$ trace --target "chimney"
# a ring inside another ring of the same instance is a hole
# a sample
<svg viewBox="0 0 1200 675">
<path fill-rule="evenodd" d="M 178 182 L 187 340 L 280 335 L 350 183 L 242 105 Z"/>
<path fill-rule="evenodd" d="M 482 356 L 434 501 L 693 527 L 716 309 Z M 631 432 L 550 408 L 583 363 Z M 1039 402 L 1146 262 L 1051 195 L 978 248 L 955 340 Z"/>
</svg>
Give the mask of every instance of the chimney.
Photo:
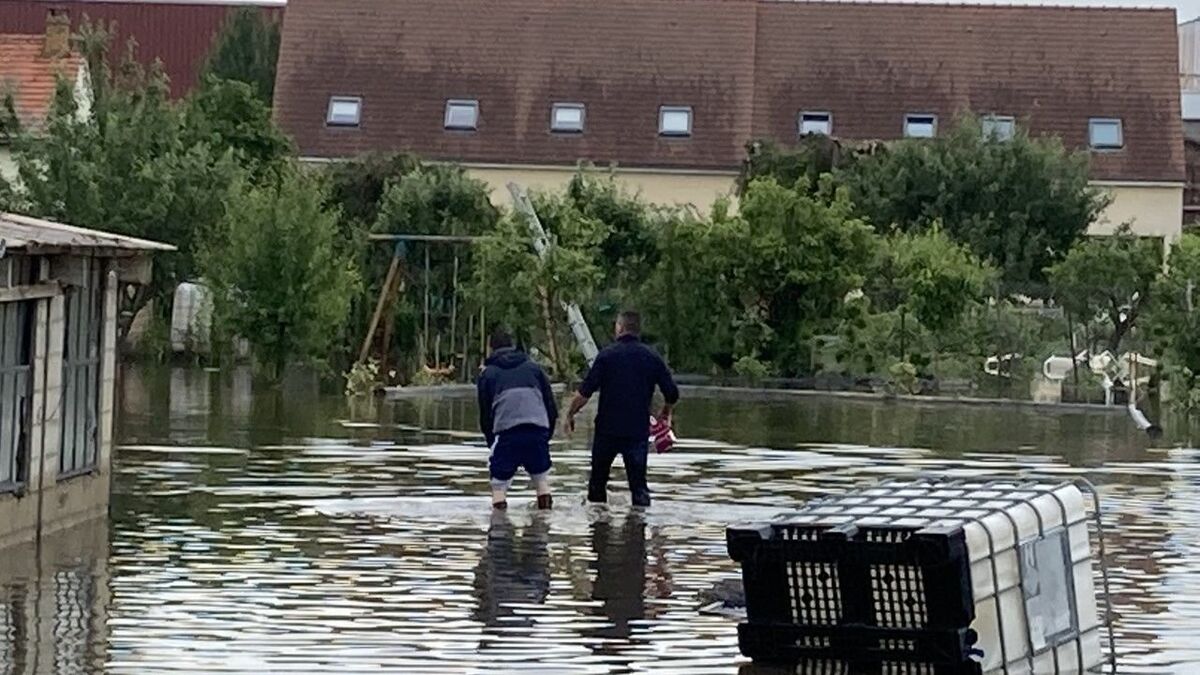
<svg viewBox="0 0 1200 675">
<path fill-rule="evenodd" d="M 70 54 L 70 20 L 65 11 L 57 9 L 50 9 L 47 15 L 45 33 L 44 56 L 48 58 L 59 58 Z"/>
</svg>

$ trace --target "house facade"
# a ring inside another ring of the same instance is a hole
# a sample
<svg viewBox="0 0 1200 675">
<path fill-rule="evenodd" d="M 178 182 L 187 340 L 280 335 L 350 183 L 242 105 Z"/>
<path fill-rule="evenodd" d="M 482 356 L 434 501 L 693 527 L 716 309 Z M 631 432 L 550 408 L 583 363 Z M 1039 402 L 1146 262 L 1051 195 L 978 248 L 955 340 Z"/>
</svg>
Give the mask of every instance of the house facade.
<svg viewBox="0 0 1200 675">
<path fill-rule="evenodd" d="M 70 25 L 67 15 L 51 9 L 43 14 L 44 29 L 38 34 L 12 34 L 0 33 L 0 117 L 7 114 L 7 105 L 10 101 L 18 123 L 23 130 L 36 133 L 43 127 L 51 109 L 59 78 L 70 82 L 75 96 L 78 115 L 90 116 L 92 100 L 90 76 L 85 58 L 71 48 Z M 0 177 L 12 180 L 17 176 L 9 138 L 0 133 Z"/>
<path fill-rule="evenodd" d="M 137 59 L 146 66 L 158 60 L 169 79 L 172 95 L 182 97 L 194 88 L 213 42 L 229 14 L 237 8 L 248 6 L 261 7 L 268 17 L 278 19 L 284 11 L 285 0 L 190 0 L 186 1 L 96 0 L 0 0 L 0 34 L 40 34 L 48 9 L 53 9 L 67 18 L 75 31 L 87 20 L 113 26 L 115 30 L 110 56 L 114 64 L 126 54 L 125 47 L 131 39 L 137 43 Z"/>
<path fill-rule="evenodd" d="M 117 296 L 119 283 L 148 283 L 152 253 L 173 250 L 171 246 L 0 212 L 0 548 L 37 541 L 46 535 L 84 523 L 107 512 L 111 479 L 116 366 Z"/>
<path fill-rule="evenodd" d="M 1127 221 L 1141 234 L 1172 239 L 1180 233 L 1184 174 L 1175 15 L 1171 10 L 805 2 L 768 0 L 576 0 L 453 0 L 405 3 L 359 0 L 351 4 L 291 0 L 285 18 L 275 97 L 275 118 L 310 161 L 334 161 L 377 150 L 414 152 L 429 159 L 459 162 L 493 186 L 499 201 L 509 179 L 531 187 L 565 183 L 581 162 L 613 168 L 618 177 L 652 201 L 707 206 L 730 192 L 747 142 L 758 138 L 789 144 L 805 133 L 828 133 L 851 141 L 935 136 L 964 111 L 984 116 L 1004 130 L 1017 124 L 1090 153 L 1093 181 L 1112 195 L 1112 204 L 1092 228 L 1102 234 Z"/>
</svg>

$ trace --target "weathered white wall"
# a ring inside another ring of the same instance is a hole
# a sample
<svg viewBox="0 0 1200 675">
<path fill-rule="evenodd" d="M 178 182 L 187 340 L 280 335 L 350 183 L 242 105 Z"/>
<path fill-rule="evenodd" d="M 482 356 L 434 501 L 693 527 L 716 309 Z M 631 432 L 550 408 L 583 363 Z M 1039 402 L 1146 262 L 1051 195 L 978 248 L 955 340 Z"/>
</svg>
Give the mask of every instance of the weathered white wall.
<svg viewBox="0 0 1200 675">
<path fill-rule="evenodd" d="M 1173 241 L 1180 236 L 1182 228 L 1183 184 L 1165 184 L 1095 183 L 1107 191 L 1113 201 L 1090 230 L 1090 234 L 1109 234 L 1122 223 L 1130 223 L 1135 234 L 1145 236 L 1162 237 L 1168 242 Z"/>
<path fill-rule="evenodd" d="M 736 174 L 732 172 L 717 172 L 617 169 L 613 172 L 617 181 L 632 192 L 638 192 L 649 202 L 665 205 L 692 205 L 706 214 L 718 198 L 732 196 Z M 506 185 L 510 180 L 527 189 L 561 188 L 567 184 L 578 171 L 573 167 L 469 165 L 465 168 L 471 176 L 487 183 L 492 189 L 492 202 L 498 205 L 512 205 Z"/>
<path fill-rule="evenodd" d="M 8 147 L 0 146 L 0 176 L 9 181 L 15 180 L 17 173 L 17 169 L 12 157 L 11 151 Z"/>
<path fill-rule="evenodd" d="M 101 365 L 100 421 L 97 464 L 94 470 L 86 474 L 63 477 L 59 475 L 59 459 L 61 442 L 64 332 L 66 327 L 64 295 L 60 292 L 36 301 L 34 339 L 36 347 L 33 376 L 34 398 L 31 408 L 29 475 L 22 495 L 0 494 L 0 548 L 33 541 L 40 530 L 42 536 L 87 522 L 106 513 L 110 495 L 115 399 L 117 298 L 118 285 L 116 272 L 106 273 Z M 40 278 L 44 283 L 58 278 L 54 267 L 44 263 Z M 62 259 L 62 263 L 69 265 L 71 259 Z"/>
</svg>

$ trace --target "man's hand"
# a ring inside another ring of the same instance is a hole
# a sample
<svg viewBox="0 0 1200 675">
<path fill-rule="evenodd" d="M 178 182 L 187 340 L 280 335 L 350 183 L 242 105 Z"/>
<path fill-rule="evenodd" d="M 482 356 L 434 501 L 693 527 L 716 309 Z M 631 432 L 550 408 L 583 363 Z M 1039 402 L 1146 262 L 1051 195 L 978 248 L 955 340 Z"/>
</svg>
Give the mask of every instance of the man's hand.
<svg viewBox="0 0 1200 675">
<path fill-rule="evenodd" d="M 575 430 L 575 420 L 573 415 L 569 415 L 565 418 L 563 426 L 565 431 L 567 435 L 573 434 Z"/>
<path fill-rule="evenodd" d="M 588 402 L 588 398 L 577 391 L 569 406 L 565 416 L 564 425 L 564 429 L 568 435 L 572 434 L 575 429 L 575 417 Z"/>
</svg>

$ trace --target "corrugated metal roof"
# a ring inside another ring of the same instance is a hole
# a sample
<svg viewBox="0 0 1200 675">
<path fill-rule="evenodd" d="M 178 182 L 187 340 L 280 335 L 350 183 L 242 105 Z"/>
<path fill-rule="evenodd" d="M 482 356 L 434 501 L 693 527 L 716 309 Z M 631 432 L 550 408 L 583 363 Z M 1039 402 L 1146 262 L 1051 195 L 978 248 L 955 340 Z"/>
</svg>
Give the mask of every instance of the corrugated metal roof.
<svg viewBox="0 0 1200 675">
<path fill-rule="evenodd" d="M 75 227 L 47 220 L 7 213 L 0 213 L 0 242 L 5 250 L 21 250 L 29 252 L 86 251 L 101 255 L 114 253 L 167 252 L 177 250 L 174 246 L 97 230 Z"/>
</svg>

